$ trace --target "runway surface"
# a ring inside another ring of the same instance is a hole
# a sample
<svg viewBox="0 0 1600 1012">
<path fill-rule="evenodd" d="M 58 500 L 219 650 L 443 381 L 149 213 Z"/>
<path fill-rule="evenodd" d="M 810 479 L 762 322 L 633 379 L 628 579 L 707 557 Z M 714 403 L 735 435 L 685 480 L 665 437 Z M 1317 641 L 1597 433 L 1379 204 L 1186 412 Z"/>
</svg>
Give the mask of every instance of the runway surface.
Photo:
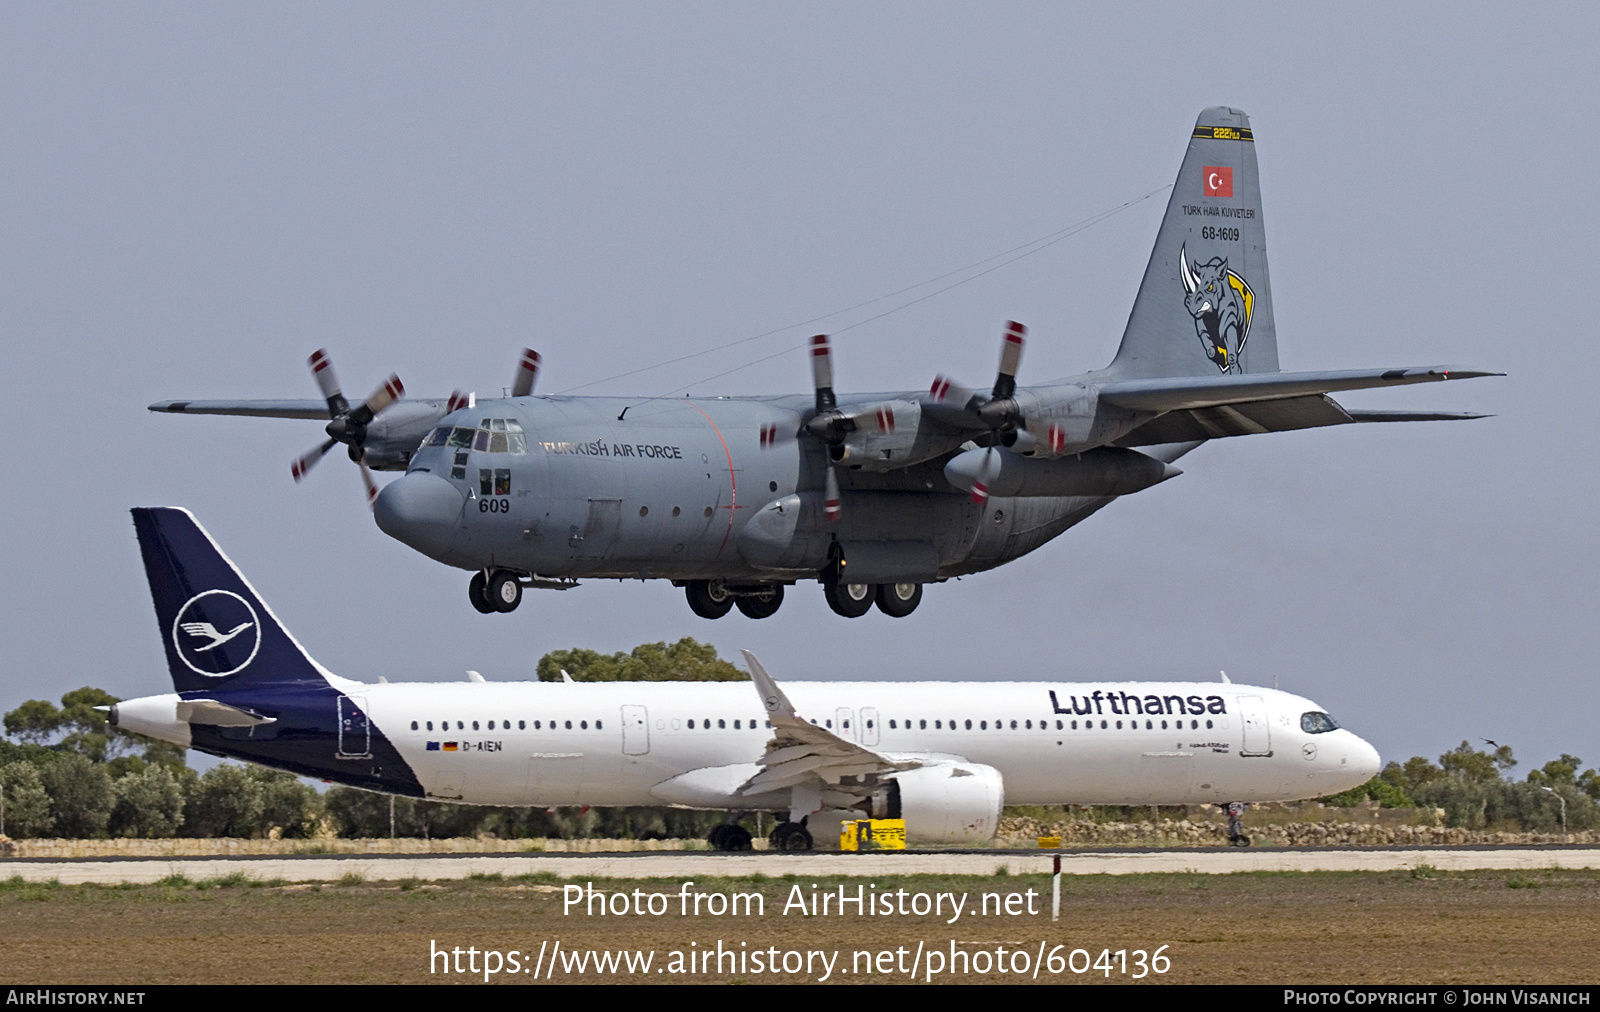
<svg viewBox="0 0 1600 1012">
<path fill-rule="evenodd" d="M 1054 854 L 1048 851 L 908 852 L 891 853 L 730 854 L 701 852 L 493 855 L 244 857 L 148 859 L 144 858 L 63 860 L 17 859 L 0 861 L 0 877 L 77 884 L 153 883 L 174 874 L 197 880 L 241 873 L 260 880 L 333 881 L 354 874 L 368 880 L 449 880 L 479 874 L 513 876 L 547 872 L 563 879 L 741 877 L 753 875 L 880 876 L 916 874 L 992 875 L 1003 866 L 1010 874 L 1049 874 Z M 1062 853 L 1062 871 L 1072 875 L 1163 873 L 1233 874 L 1242 872 L 1377 871 L 1409 870 L 1424 864 L 1443 871 L 1600 868 L 1600 847 L 1538 847 L 1321 849 L 1131 850 Z"/>
</svg>

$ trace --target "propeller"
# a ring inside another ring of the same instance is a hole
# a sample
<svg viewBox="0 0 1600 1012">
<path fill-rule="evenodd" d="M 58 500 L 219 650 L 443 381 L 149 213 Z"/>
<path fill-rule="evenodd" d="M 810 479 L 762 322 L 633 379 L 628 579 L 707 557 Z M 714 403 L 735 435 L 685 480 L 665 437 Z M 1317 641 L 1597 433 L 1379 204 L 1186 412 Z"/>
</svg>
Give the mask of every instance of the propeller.
<svg viewBox="0 0 1600 1012">
<path fill-rule="evenodd" d="M 291 473 L 296 482 L 303 480 L 310 470 L 339 442 L 347 445 L 349 458 L 360 466 L 369 506 L 376 500 L 377 489 L 369 468 L 365 463 L 363 447 L 369 425 L 374 417 L 403 395 L 404 389 L 398 376 L 392 374 L 365 401 L 353 408 L 343 395 L 331 360 L 325 349 L 318 349 L 308 360 L 314 377 L 328 405 L 330 421 L 325 428 L 328 439 L 300 456 L 291 464 Z"/>
<path fill-rule="evenodd" d="M 984 449 L 984 455 L 979 473 L 970 490 L 971 500 L 982 507 L 989 497 L 989 488 L 992 481 L 999 468 L 998 451 L 992 447 Z"/>
<path fill-rule="evenodd" d="M 870 405 L 852 410 L 839 409 L 834 391 L 830 341 L 827 335 L 815 335 L 810 342 L 810 356 L 815 394 L 815 414 L 797 427 L 776 423 L 764 423 L 760 430 L 760 447 L 766 450 L 804 434 L 821 442 L 828 450 L 828 465 L 825 478 L 824 516 L 827 521 L 838 521 L 842 514 L 839 486 L 835 465 L 844 455 L 844 444 L 853 432 L 866 431 L 887 434 L 894 432 L 897 424 L 893 406 L 889 404 Z"/>
<path fill-rule="evenodd" d="M 1020 406 L 1015 399 L 1016 379 L 1027 328 L 1016 321 L 1008 321 L 1003 341 L 997 378 L 990 396 L 986 399 L 945 375 L 936 375 L 924 405 L 936 417 L 963 428 L 1015 432 L 1023 422 Z"/>
</svg>

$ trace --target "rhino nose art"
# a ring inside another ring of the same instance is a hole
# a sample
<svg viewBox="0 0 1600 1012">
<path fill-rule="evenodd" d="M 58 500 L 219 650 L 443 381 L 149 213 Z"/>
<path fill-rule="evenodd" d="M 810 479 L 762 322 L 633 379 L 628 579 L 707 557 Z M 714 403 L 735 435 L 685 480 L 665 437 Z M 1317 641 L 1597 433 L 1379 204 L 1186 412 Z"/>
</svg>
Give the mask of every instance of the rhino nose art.
<svg viewBox="0 0 1600 1012">
<path fill-rule="evenodd" d="M 446 480 L 421 471 L 407 474 L 382 488 L 374 505 L 375 522 L 384 533 L 425 554 L 438 555 L 449 549 L 458 524 L 464 500 L 463 494 Z"/>
</svg>

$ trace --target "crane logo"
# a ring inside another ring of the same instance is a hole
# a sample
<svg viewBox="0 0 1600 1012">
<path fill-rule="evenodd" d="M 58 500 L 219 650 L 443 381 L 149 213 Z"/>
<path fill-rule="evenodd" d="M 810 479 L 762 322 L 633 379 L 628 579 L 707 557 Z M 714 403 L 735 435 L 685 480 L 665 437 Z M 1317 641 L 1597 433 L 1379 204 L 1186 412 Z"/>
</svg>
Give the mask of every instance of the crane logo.
<svg viewBox="0 0 1600 1012">
<path fill-rule="evenodd" d="M 259 650 L 261 637 L 259 619 L 253 607 L 241 595 L 225 590 L 209 590 L 190 598 L 179 611 L 174 621 L 171 637 L 175 653 L 191 670 L 210 678 L 222 678 L 235 674 L 250 664 Z"/>
</svg>

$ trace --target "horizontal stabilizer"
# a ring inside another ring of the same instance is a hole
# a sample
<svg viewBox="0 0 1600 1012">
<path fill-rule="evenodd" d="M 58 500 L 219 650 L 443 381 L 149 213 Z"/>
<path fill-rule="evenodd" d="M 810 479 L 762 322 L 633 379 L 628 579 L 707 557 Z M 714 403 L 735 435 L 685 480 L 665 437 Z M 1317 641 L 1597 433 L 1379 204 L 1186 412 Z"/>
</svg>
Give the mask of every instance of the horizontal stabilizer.
<svg viewBox="0 0 1600 1012">
<path fill-rule="evenodd" d="M 149 405 L 148 410 L 153 412 L 314 419 L 326 420 L 330 417 L 327 401 L 316 399 L 279 399 L 273 400 L 225 401 L 221 400 L 172 400 L 159 402 Z"/>
<path fill-rule="evenodd" d="M 1501 373 L 1442 366 L 1380 370 L 1349 370 L 1283 373 L 1234 374 L 1213 376 L 1156 378 L 1114 382 L 1098 388 L 1099 401 L 1132 410 L 1158 412 L 1189 410 L 1352 390 L 1505 375 Z"/>
</svg>

